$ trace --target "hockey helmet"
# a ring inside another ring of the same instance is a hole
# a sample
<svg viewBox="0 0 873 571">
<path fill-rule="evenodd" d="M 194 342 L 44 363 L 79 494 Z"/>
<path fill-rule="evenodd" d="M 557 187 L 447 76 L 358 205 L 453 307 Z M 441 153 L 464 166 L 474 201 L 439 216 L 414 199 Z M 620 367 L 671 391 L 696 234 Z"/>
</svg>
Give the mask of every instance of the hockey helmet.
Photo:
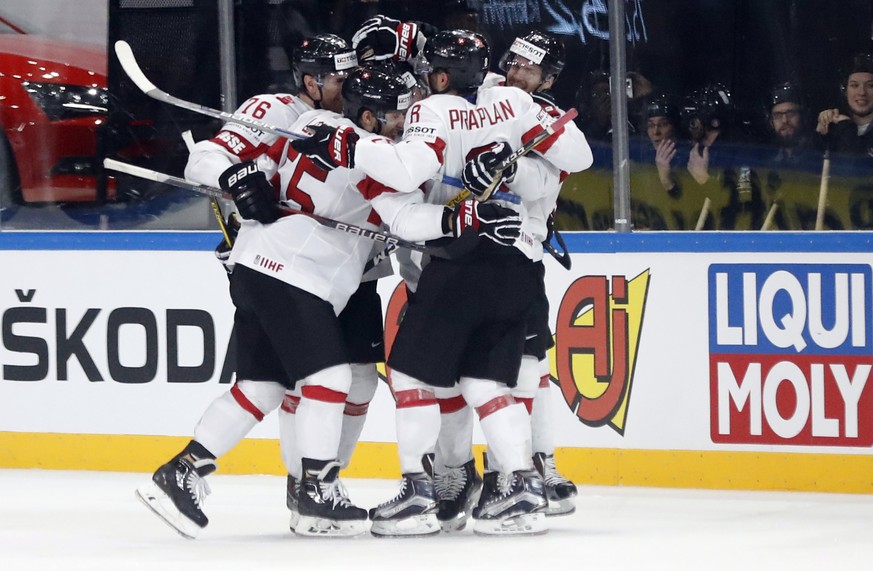
<svg viewBox="0 0 873 571">
<path fill-rule="evenodd" d="M 424 65 L 423 71 L 430 72 L 437 70 L 443 70 L 449 73 L 449 84 L 451 88 L 463 93 L 474 91 L 482 84 L 489 67 L 490 49 L 484 37 L 480 34 L 465 30 L 449 30 L 439 32 L 432 37 L 428 38 L 423 51 Z"/>
<path fill-rule="evenodd" d="M 694 120 L 699 120 L 702 127 L 707 130 L 727 128 L 732 118 L 732 107 L 730 91 L 721 84 L 710 84 L 692 93 L 686 99 L 681 111 L 681 115 L 685 128 L 689 129 Z"/>
<path fill-rule="evenodd" d="M 346 73 L 358 66 L 356 53 L 344 39 L 332 34 L 321 34 L 306 38 L 293 52 L 292 71 L 296 85 L 302 88 L 304 75 L 311 75 L 320 83 L 323 76 L 330 73 Z"/>
<path fill-rule="evenodd" d="M 380 62 L 373 65 L 368 65 L 355 69 L 345 80 L 342 87 L 343 115 L 356 122 L 365 110 L 370 110 L 382 121 L 386 112 L 397 111 L 405 113 L 412 101 L 412 88 L 406 84 L 402 76 L 394 70 L 392 65 Z"/>
<path fill-rule="evenodd" d="M 655 117 L 666 117 L 673 125 L 678 127 L 679 121 L 679 110 L 674 98 L 666 94 L 656 94 L 647 103 L 645 109 L 645 119 L 649 119 Z"/>
<path fill-rule="evenodd" d="M 768 103 L 770 108 L 778 104 L 785 103 L 794 103 L 801 107 L 804 107 L 804 97 L 798 86 L 790 82 L 785 82 L 775 86 L 771 91 Z"/>
<path fill-rule="evenodd" d="M 543 82 L 550 78 L 556 79 L 564 67 L 566 59 L 566 52 L 563 42 L 554 36 L 540 31 L 533 31 L 522 37 L 516 37 L 513 43 L 500 59 L 499 67 L 502 71 L 508 72 L 510 66 L 515 65 L 516 56 L 520 56 L 542 68 Z"/>
</svg>

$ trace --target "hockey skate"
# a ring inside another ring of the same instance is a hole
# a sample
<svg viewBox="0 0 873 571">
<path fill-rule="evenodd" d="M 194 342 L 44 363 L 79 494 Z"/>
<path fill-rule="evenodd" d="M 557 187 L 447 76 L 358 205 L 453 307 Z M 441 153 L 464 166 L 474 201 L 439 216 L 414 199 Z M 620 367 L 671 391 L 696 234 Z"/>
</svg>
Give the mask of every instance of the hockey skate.
<svg viewBox="0 0 873 571">
<path fill-rule="evenodd" d="M 154 474 L 151 483 L 136 490 L 136 497 L 154 513 L 184 537 L 194 539 L 200 531 L 208 525 L 208 519 L 202 510 L 204 498 L 210 493 L 210 489 L 204 477 L 216 470 L 217 466 L 214 460 L 209 458 L 197 459 L 188 454 L 172 460 L 158 469 Z"/>
<path fill-rule="evenodd" d="M 474 460 L 471 460 L 459 467 L 447 468 L 442 472 L 435 475 L 435 486 L 439 502 L 438 518 L 442 531 L 449 532 L 460 531 L 464 529 L 474 507 L 478 501 L 482 487 L 482 479 L 476 469 Z"/>
<path fill-rule="evenodd" d="M 290 474 L 288 474 L 286 482 L 286 506 L 291 513 L 290 517 L 289 526 L 290 530 L 294 532 L 298 523 L 300 518 L 298 505 L 299 501 L 299 480 Z"/>
<path fill-rule="evenodd" d="M 399 493 L 393 499 L 370 510 L 371 532 L 374 536 L 384 537 L 389 536 L 418 537 L 439 533 L 440 527 L 437 517 L 438 507 L 433 479 L 433 455 L 428 454 L 423 458 L 424 472 L 403 474 Z"/>
<path fill-rule="evenodd" d="M 546 512 L 546 516 L 556 516 L 569 515 L 575 512 L 575 503 L 573 499 L 577 494 L 576 486 L 557 471 L 554 456 L 539 452 L 534 454 L 533 459 L 534 465 L 538 473 L 543 477 L 549 506 Z"/>
<path fill-rule="evenodd" d="M 477 520 L 473 531 L 478 535 L 536 535 L 546 533 L 547 529 L 544 512 L 548 505 L 542 478 L 535 471 L 517 471 L 512 473 L 486 472 L 478 505 L 473 511 L 473 517 Z"/>
<path fill-rule="evenodd" d="M 297 534 L 307 536 L 340 537 L 357 535 L 365 531 L 367 519 L 367 511 L 356 506 L 350 501 L 346 490 L 338 476 L 340 465 L 336 460 L 327 462 L 303 458 L 303 476 L 299 483 L 298 507 L 299 517 L 294 530 Z"/>
</svg>

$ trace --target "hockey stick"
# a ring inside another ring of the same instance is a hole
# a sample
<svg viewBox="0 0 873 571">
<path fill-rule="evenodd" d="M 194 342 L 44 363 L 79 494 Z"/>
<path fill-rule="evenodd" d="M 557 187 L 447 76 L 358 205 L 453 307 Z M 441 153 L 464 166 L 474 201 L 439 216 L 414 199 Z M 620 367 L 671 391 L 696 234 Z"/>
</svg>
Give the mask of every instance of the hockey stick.
<svg viewBox="0 0 873 571">
<path fill-rule="evenodd" d="M 476 200 L 481 202 L 487 200 L 494 192 L 501 181 L 499 175 L 506 169 L 515 163 L 522 157 L 532 151 L 540 144 L 566 125 L 570 121 L 574 119 L 578 114 L 576 108 L 570 108 L 567 112 L 549 125 L 541 132 L 513 152 L 498 164 L 494 176 L 494 180 L 481 196 L 474 197 Z M 447 203 L 447 206 L 453 207 L 462 201 L 468 199 L 472 194 L 468 189 L 464 189 Z"/>
<path fill-rule="evenodd" d="M 305 215 L 328 227 L 374 241 L 384 243 L 389 247 L 395 248 L 399 247 L 428 254 L 432 256 L 451 259 L 462 255 L 470 251 L 475 247 L 477 234 L 473 232 L 465 232 L 457 239 L 445 246 L 429 246 L 408 241 L 385 232 L 372 230 L 300 210 L 284 205 L 279 205 L 284 215 Z M 213 198 L 232 199 L 230 195 L 218 188 L 197 184 L 181 178 L 116 160 L 107 157 L 103 163 L 105 168 L 119 172 L 188 190 Z"/>
<path fill-rule="evenodd" d="M 122 40 L 115 42 L 116 55 L 124 71 L 144 94 L 154 99 L 177 107 L 225 121 L 242 125 L 257 130 L 273 134 L 277 136 L 295 140 L 308 138 L 308 135 L 290 131 L 252 119 L 246 116 L 225 112 L 178 98 L 156 87 L 146 76 L 138 64 L 129 44 Z M 441 182 L 459 188 L 464 187 L 459 179 L 443 175 Z M 513 195 L 507 195 L 506 200 L 520 202 L 519 198 Z"/>
<path fill-rule="evenodd" d="M 245 116 L 229 113 L 177 98 L 158 88 L 147 78 L 137 62 L 130 46 L 126 41 L 120 40 L 115 43 L 116 55 L 124 71 L 142 92 L 153 99 L 167 103 L 177 107 L 225 121 L 235 123 L 282 137 L 294 139 L 301 139 L 306 137 L 278 127 L 262 123 Z"/>
<path fill-rule="evenodd" d="M 212 197 L 210 201 L 211 208 L 218 223 L 219 228 L 222 234 L 224 241 L 228 248 L 233 248 L 233 240 L 224 218 L 224 216 L 217 198 Z M 195 143 L 194 142 L 192 132 L 188 130 L 182 133 L 182 138 L 190 154 Z"/>
<path fill-rule="evenodd" d="M 710 210 L 711 200 L 706 196 L 701 211 L 694 230 L 699 231 L 703 230 L 704 226 Z"/>
<path fill-rule="evenodd" d="M 816 215 L 815 230 L 820 231 L 824 229 L 824 221 L 827 205 L 828 190 L 829 184 L 830 160 L 830 153 L 827 149 L 823 154 L 823 159 L 819 194 Z"/>
</svg>

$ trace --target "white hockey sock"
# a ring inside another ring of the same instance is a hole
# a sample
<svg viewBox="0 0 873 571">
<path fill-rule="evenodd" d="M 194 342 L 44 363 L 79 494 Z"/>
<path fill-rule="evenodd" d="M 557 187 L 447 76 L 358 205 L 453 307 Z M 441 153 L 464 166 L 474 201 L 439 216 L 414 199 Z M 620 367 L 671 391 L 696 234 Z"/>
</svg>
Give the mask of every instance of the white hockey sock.
<svg viewBox="0 0 873 571">
<path fill-rule="evenodd" d="M 490 468 L 505 471 L 527 470 L 532 469 L 532 460 L 530 422 L 528 414 L 524 406 L 516 402 L 505 385 L 489 380 L 462 378 L 461 385 L 463 393 L 468 403 L 475 408 L 487 443 Z"/>
<path fill-rule="evenodd" d="M 551 412 L 552 404 L 550 390 L 550 383 L 547 376 L 544 384 L 540 385 L 533 403 L 533 408 L 531 416 L 532 442 L 532 450 L 535 452 L 542 452 L 548 455 L 554 454 L 554 431 Z"/>
<path fill-rule="evenodd" d="M 280 448 L 283 461 L 289 474 L 299 479 L 302 475 L 301 456 L 297 447 L 296 436 L 296 413 L 300 400 L 299 388 L 292 391 L 286 391 L 278 416 Z"/>
<path fill-rule="evenodd" d="M 458 467 L 472 459 L 473 411 L 462 398 L 461 394 L 449 399 L 439 398 L 438 402 L 440 407 L 441 415 L 441 422 L 436 450 L 437 450 L 435 464 L 440 472 L 443 467 Z"/>
<path fill-rule="evenodd" d="M 401 469 L 402 473 L 419 473 L 423 471 L 422 458 L 425 454 L 433 453 L 440 426 L 440 414 L 435 395 L 432 388 L 417 380 L 396 370 L 391 373 L 396 403 L 396 428 Z"/>
<path fill-rule="evenodd" d="M 221 457 L 237 445 L 260 420 L 279 405 L 284 389 L 278 383 L 266 382 L 240 381 L 227 392 L 217 398 L 209 405 L 194 429 L 194 439 L 217 457 Z"/>
<path fill-rule="evenodd" d="M 296 421 L 297 443 L 301 457 L 319 460 L 333 460 L 337 458 L 344 407 L 351 381 L 351 368 L 347 365 L 338 365 L 315 373 L 302 381 L 301 400 L 296 413 Z"/>
<path fill-rule="evenodd" d="M 338 459 L 343 467 L 347 467 L 358 442 L 365 423 L 368 408 L 378 386 L 378 374 L 374 364 L 351 364 L 352 374 L 352 383 L 345 403 L 338 455 Z"/>
</svg>

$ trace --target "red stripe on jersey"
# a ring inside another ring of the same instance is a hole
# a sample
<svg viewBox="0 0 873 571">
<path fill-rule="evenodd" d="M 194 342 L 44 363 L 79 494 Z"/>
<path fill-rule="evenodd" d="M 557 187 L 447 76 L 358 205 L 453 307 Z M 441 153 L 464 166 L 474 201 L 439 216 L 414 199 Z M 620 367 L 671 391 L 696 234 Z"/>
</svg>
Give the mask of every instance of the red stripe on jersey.
<svg viewBox="0 0 873 571">
<path fill-rule="evenodd" d="M 346 402 L 343 414 L 347 416 L 357 417 L 358 416 L 363 416 L 367 414 L 369 405 L 369 402 L 361 403 L 356 403 Z"/>
<path fill-rule="evenodd" d="M 241 158 L 241 160 L 247 160 L 257 155 L 253 154 L 260 149 L 250 141 L 238 133 L 226 130 L 221 130 L 215 136 L 210 139 L 210 141 L 224 148 L 230 153 Z"/>
<path fill-rule="evenodd" d="M 357 189 L 365 199 L 370 200 L 386 192 L 391 193 L 396 192 L 395 190 L 375 180 L 368 176 L 367 176 L 359 182 L 356 186 Z"/>
<path fill-rule="evenodd" d="M 230 394 L 243 409 L 249 413 L 259 422 L 263 420 L 264 414 L 246 397 L 237 384 L 236 384 L 230 389 Z"/>
<path fill-rule="evenodd" d="M 395 391 L 396 409 L 436 405 L 437 401 L 434 392 L 423 389 L 412 389 L 396 392 Z"/>
<path fill-rule="evenodd" d="M 493 398 L 484 404 L 476 408 L 477 415 L 478 415 L 481 421 L 488 416 L 506 407 L 516 404 L 516 400 L 510 395 L 504 395 L 502 396 Z"/>
<path fill-rule="evenodd" d="M 283 411 L 291 414 L 295 414 L 300 401 L 300 397 L 295 396 L 286 394 L 283 400 L 281 407 Z"/>
<path fill-rule="evenodd" d="M 533 398 L 521 397 L 515 397 L 517 402 L 522 403 L 526 409 L 528 414 L 531 414 L 532 410 L 533 402 Z"/>
<path fill-rule="evenodd" d="M 557 139 L 564 131 L 564 127 L 562 127 L 539 144 L 537 146 L 535 150 L 541 154 L 547 152 Z M 522 135 L 521 141 L 523 145 L 525 144 L 545 130 L 542 126 L 537 125 Z"/>
<path fill-rule="evenodd" d="M 568 178 L 569 174 L 567 171 L 561 171 L 559 177 L 560 182 L 562 183 Z"/>
<path fill-rule="evenodd" d="M 372 207 L 370 213 L 366 221 L 376 226 L 380 226 L 382 223 L 381 217 L 379 215 Z"/>
<path fill-rule="evenodd" d="M 434 150 L 440 165 L 444 165 L 444 155 L 446 146 L 446 142 L 444 140 L 437 138 L 436 142 L 430 143 L 425 143 Z"/>
<path fill-rule="evenodd" d="M 448 414 L 456 412 L 462 409 L 468 405 L 462 395 L 460 395 L 447 399 L 438 399 L 441 414 Z"/>
<path fill-rule="evenodd" d="M 301 391 L 303 398 L 329 403 L 344 403 L 348 395 L 346 392 L 335 391 L 319 385 L 309 385 L 303 387 Z"/>
<path fill-rule="evenodd" d="M 550 375 L 547 374 L 540 377 L 540 381 L 539 386 L 540 389 L 545 389 L 550 388 Z"/>
</svg>

